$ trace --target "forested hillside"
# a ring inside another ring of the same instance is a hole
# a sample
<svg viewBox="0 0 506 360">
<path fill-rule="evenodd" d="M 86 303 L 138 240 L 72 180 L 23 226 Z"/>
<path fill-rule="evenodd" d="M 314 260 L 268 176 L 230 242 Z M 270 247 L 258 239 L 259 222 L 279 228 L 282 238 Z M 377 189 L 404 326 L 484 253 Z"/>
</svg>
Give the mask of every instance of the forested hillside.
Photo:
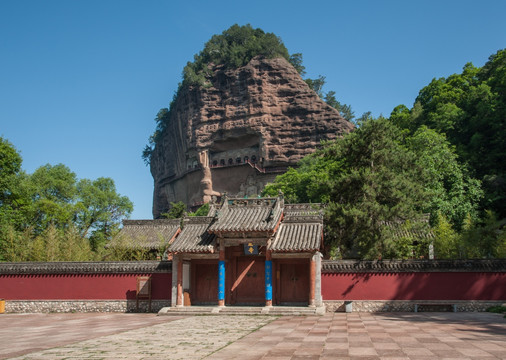
<svg viewBox="0 0 506 360">
<path fill-rule="evenodd" d="M 408 233 L 424 214 L 429 214 L 435 237 L 434 244 L 437 258 L 479 257 L 506 257 L 506 160 L 506 50 L 499 50 L 481 69 L 466 63 L 462 73 L 435 80 L 421 90 L 412 108 L 400 105 L 395 108 L 389 118 L 374 119 L 367 115 L 362 117 L 357 130 L 334 142 L 325 144 L 320 151 L 302 160 L 298 169 L 292 169 L 266 188 L 265 194 L 275 194 L 280 188 L 291 202 L 323 202 L 328 204 L 326 212 L 328 245 L 335 257 L 400 258 L 427 256 L 430 239 L 412 244 L 409 239 L 393 241 L 385 230 L 385 224 L 393 222 L 402 223 Z"/>
</svg>

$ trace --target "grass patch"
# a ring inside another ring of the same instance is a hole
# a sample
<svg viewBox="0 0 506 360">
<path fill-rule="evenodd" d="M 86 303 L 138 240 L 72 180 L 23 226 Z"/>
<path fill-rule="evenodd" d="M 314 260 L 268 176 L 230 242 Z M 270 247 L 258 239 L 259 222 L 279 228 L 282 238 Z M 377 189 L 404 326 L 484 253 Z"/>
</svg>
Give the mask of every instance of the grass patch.
<svg viewBox="0 0 506 360">
<path fill-rule="evenodd" d="M 495 313 L 499 313 L 502 314 L 506 313 L 506 306 L 493 306 L 486 309 L 487 312 Z M 504 318 L 506 318 L 506 315 L 504 315 Z"/>
<path fill-rule="evenodd" d="M 506 313 L 506 306 L 493 306 L 486 309 L 487 312 L 498 313 Z"/>
</svg>

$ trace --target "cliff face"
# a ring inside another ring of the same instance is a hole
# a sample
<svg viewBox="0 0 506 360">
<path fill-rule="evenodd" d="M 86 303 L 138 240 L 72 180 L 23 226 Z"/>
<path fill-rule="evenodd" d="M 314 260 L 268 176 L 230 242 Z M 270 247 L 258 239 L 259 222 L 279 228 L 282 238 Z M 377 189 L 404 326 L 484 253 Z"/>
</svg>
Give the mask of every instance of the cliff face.
<svg viewBox="0 0 506 360">
<path fill-rule="evenodd" d="M 183 88 L 175 102 L 167 128 L 154 150 L 151 159 L 151 172 L 155 182 L 153 209 L 154 218 L 168 209 L 170 202 L 182 201 L 189 205 L 209 201 L 211 196 L 226 193 L 241 196 L 259 194 L 265 184 L 309 153 L 313 152 L 320 141 L 332 139 L 353 129 L 353 125 L 341 117 L 338 111 L 324 103 L 305 83 L 294 68 L 284 58 L 268 59 L 256 57 L 243 67 L 227 71 L 220 66 L 213 69 L 212 86 Z"/>
</svg>

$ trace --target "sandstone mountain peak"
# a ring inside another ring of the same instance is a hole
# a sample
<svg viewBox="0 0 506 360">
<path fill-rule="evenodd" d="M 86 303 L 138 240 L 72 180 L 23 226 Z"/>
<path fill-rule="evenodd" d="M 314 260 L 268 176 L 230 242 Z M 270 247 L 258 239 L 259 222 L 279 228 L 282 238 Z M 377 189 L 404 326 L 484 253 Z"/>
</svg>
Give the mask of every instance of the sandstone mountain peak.
<svg viewBox="0 0 506 360">
<path fill-rule="evenodd" d="M 301 158 L 313 152 L 321 141 L 334 139 L 341 134 L 351 131 L 354 126 L 340 116 L 339 112 L 322 101 L 314 91 L 309 88 L 292 65 L 283 57 L 269 59 L 262 56 L 256 56 L 244 66 L 236 68 L 228 68 L 222 65 L 212 66 L 205 85 L 183 85 L 174 101 L 164 129 L 151 154 L 151 172 L 155 182 L 153 209 L 154 218 L 158 217 L 170 207 L 170 202 L 182 201 L 191 207 L 210 200 L 212 196 L 220 196 L 224 193 L 241 197 L 259 195 L 265 185 L 290 166 L 294 166 Z"/>
</svg>

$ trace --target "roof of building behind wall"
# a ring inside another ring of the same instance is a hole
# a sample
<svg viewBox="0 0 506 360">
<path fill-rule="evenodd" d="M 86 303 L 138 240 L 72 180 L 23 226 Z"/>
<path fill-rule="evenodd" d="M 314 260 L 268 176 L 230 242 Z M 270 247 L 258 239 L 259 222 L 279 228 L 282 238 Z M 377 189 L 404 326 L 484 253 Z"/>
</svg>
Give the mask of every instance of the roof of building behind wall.
<svg viewBox="0 0 506 360">
<path fill-rule="evenodd" d="M 113 245 L 121 244 L 127 247 L 139 247 L 147 249 L 157 249 L 166 244 L 177 235 L 177 234 L 180 229 L 180 219 L 159 219 L 157 220 L 123 220 L 123 227 L 115 238 Z"/>
<path fill-rule="evenodd" d="M 214 233 L 237 232 L 248 232 L 252 231 L 261 232 L 273 232 L 280 221 L 283 210 L 283 202 L 282 198 L 262 198 L 254 199 L 232 198 L 225 198 L 223 205 L 219 208 L 216 222 L 210 227 L 209 231 Z"/>
<path fill-rule="evenodd" d="M 254 237 L 265 239 L 273 239 L 268 248 L 275 252 L 310 252 L 320 250 L 322 245 L 323 224 L 322 209 L 319 204 L 284 204 L 283 196 L 273 198 L 259 198 L 253 199 L 225 198 L 221 204 L 211 204 L 210 216 L 194 217 L 186 217 L 182 219 L 166 220 L 125 220 L 123 228 L 118 237 L 118 242 L 123 237 L 129 240 L 122 243 L 129 247 L 140 247 L 152 249 L 157 249 L 161 245 L 170 243 L 168 253 L 195 253 L 208 254 L 217 252 L 217 239 L 225 234 L 230 234 L 239 238 L 249 232 Z M 246 234 L 245 241 L 250 238 Z"/>
</svg>

